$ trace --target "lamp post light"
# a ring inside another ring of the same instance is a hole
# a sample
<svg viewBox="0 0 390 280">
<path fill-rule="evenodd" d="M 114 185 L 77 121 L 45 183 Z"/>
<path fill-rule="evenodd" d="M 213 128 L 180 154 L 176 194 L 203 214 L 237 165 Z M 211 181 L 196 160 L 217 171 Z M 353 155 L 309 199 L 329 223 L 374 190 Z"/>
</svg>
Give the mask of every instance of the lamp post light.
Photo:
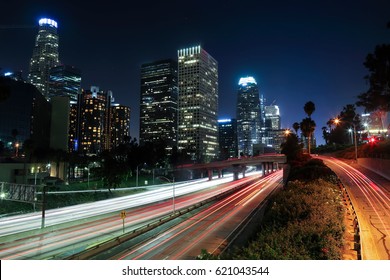
<svg viewBox="0 0 390 280">
<path fill-rule="evenodd" d="M 172 183 L 173 191 L 172 203 L 173 205 L 172 204 L 173 208 L 173 215 L 175 212 L 175 179 L 173 176 L 172 181 L 166 177 L 164 176 L 160 176 L 157 178 L 160 178 L 164 179 L 170 183 Z"/>
<path fill-rule="evenodd" d="M 144 167 L 146 164 L 147 163 L 144 163 L 137 165 L 136 170 L 136 187 L 138 187 L 138 183 L 139 171 L 139 166 L 143 165 Z"/>
<path fill-rule="evenodd" d="M 358 155 L 357 148 L 357 140 L 356 131 L 356 127 L 355 123 L 347 121 L 344 122 L 351 124 L 353 127 L 354 140 L 355 154 L 355 160 L 357 164 Z M 335 120 L 334 118 L 334 122 L 337 126 L 341 121 L 341 120 L 337 118 Z"/>
</svg>

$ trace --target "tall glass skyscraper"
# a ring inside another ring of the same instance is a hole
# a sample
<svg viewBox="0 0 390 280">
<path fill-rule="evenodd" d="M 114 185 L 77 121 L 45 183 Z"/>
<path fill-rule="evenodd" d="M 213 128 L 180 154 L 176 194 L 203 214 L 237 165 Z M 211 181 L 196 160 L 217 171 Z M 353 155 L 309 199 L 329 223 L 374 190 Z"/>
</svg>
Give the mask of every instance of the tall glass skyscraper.
<svg viewBox="0 0 390 280">
<path fill-rule="evenodd" d="M 219 158 L 223 160 L 225 160 L 229 158 L 233 158 L 238 156 L 237 135 L 237 120 L 235 119 L 220 119 L 222 120 L 218 120 L 219 130 L 218 128 L 219 134 L 219 142 L 220 154 Z"/>
<path fill-rule="evenodd" d="M 151 143 L 161 140 L 165 143 L 165 147 L 167 154 L 171 154 L 173 149 L 177 144 L 177 104 L 178 92 L 177 61 L 170 59 L 166 59 L 144 64 L 141 67 L 141 85 L 140 108 L 140 144 Z"/>
<path fill-rule="evenodd" d="M 79 69 L 69 65 L 60 65 L 54 67 L 50 69 L 49 74 L 50 72 L 49 79 L 49 85 L 48 98 L 56 96 L 68 96 L 73 101 L 77 101 L 78 97 L 81 92 L 81 72 Z"/>
<path fill-rule="evenodd" d="M 239 83 L 237 99 L 237 109 L 236 113 L 237 121 L 237 132 L 238 140 L 239 154 L 248 155 L 253 155 L 253 145 L 260 143 L 261 133 L 261 115 L 260 104 L 259 91 L 256 80 L 252 77 L 240 78 Z"/>
<path fill-rule="evenodd" d="M 217 121 L 218 109 L 218 62 L 200 46 L 192 47 L 178 50 L 179 89 L 179 100 L 178 104 L 179 108 L 178 127 L 178 145 L 179 151 L 184 151 L 191 156 L 192 160 L 199 162 L 208 162 L 217 157 L 218 153 L 218 125 Z"/>
<path fill-rule="evenodd" d="M 28 77 L 28 82 L 36 86 L 44 96 L 48 99 L 49 87 L 49 81 L 50 69 L 55 66 L 59 65 L 59 61 L 58 44 L 59 40 L 57 32 L 57 22 L 51 19 L 43 18 L 39 20 L 39 29 L 38 34 L 35 41 L 35 45 L 33 50 L 33 54 L 30 63 L 30 67 Z"/>
</svg>

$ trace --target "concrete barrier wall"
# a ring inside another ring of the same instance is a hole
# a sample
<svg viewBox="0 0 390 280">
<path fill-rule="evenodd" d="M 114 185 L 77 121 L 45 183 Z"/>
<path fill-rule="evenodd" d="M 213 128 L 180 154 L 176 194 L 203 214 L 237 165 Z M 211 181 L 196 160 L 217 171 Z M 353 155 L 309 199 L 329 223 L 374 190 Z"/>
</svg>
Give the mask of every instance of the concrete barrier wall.
<svg viewBox="0 0 390 280">
<path fill-rule="evenodd" d="M 358 164 L 382 176 L 389 180 L 390 180 L 390 160 L 386 159 L 368 158 L 358 158 Z"/>
</svg>

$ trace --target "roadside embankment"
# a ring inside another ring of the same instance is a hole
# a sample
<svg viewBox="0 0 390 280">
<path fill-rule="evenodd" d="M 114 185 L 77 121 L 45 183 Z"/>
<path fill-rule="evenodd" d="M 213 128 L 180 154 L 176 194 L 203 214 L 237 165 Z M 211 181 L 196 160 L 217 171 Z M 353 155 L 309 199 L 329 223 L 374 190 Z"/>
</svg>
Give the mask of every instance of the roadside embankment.
<svg viewBox="0 0 390 280">
<path fill-rule="evenodd" d="M 386 178 L 386 179 L 390 180 L 390 161 L 389 159 L 371 158 L 358 158 L 358 164 L 363 167 L 372 171 Z"/>
</svg>

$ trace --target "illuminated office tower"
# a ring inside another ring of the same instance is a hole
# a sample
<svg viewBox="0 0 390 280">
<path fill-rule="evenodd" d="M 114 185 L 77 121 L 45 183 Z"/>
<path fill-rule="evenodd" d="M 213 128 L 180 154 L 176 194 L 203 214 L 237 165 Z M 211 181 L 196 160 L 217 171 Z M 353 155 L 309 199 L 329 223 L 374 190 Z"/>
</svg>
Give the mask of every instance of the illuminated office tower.
<svg viewBox="0 0 390 280">
<path fill-rule="evenodd" d="M 280 120 L 280 114 L 279 107 L 276 105 L 272 105 L 268 106 L 265 106 L 265 129 L 268 130 L 277 130 L 281 128 Z"/>
<path fill-rule="evenodd" d="M 225 160 L 229 158 L 233 158 L 238 156 L 237 135 L 237 123 L 236 119 L 222 119 L 218 121 L 219 143 L 220 154 L 219 157 L 220 159 Z"/>
<path fill-rule="evenodd" d="M 79 99 L 80 112 L 78 128 L 79 132 L 77 141 L 78 145 L 78 152 L 86 154 L 98 154 L 105 150 L 110 150 L 110 144 L 111 131 L 110 120 L 110 111 L 111 103 L 113 100 L 113 96 L 111 91 L 102 91 L 98 89 L 100 87 L 92 86 L 90 90 L 84 90 Z"/>
<path fill-rule="evenodd" d="M 44 96 L 48 99 L 49 84 L 49 76 L 51 68 L 58 65 L 59 63 L 58 42 L 59 40 L 57 32 L 57 22 L 51 19 L 43 18 L 39 20 L 39 29 L 38 34 L 35 41 L 35 45 L 33 50 L 33 54 L 30 63 L 30 67 L 28 77 L 28 82 L 36 86 Z"/>
<path fill-rule="evenodd" d="M 179 92 L 178 106 L 179 110 L 178 115 L 178 147 L 179 151 L 183 151 L 190 155 L 193 161 L 200 162 L 208 162 L 217 157 L 218 151 L 218 126 L 217 122 L 218 108 L 218 62 L 200 46 L 178 50 Z"/>
<path fill-rule="evenodd" d="M 110 116 L 111 136 L 110 145 L 111 145 L 110 149 L 115 149 L 118 145 L 126 143 L 130 138 L 130 114 L 131 112 L 130 107 L 118 104 L 112 104 L 110 112 Z"/>
<path fill-rule="evenodd" d="M 253 77 L 240 78 L 239 83 L 237 99 L 237 109 L 236 113 L 237 121 L 237 128 L 238 144 L 239 154 L 248 155 L 253 155 L 253 145 L 260 143 L 261 133 L 261 116 L 260 105 L 259 90 L 256 81 Z"/>
<path fill-rule="evenodd" d="M 140 121 L 140 145 L 148 143 L 153 143 L 160 142 L 164 143 L 166 151 L 168 155 L 172 154 L 173 147 L 177 146 L 177 100 L 178 96 L 177 77 L 177 62 L 170 59 L 143 64 L 141 67 Z"/>
<path fill-rule="evenodd" d="M 77 101 L 79 92 L 81 91 L 81 71 L 73 66 L 65 65 L 60 65 L 54 67 L 50 69 L 48 98 L 56 96 L 69 96 L 71 101 Z"/>
</svg>

